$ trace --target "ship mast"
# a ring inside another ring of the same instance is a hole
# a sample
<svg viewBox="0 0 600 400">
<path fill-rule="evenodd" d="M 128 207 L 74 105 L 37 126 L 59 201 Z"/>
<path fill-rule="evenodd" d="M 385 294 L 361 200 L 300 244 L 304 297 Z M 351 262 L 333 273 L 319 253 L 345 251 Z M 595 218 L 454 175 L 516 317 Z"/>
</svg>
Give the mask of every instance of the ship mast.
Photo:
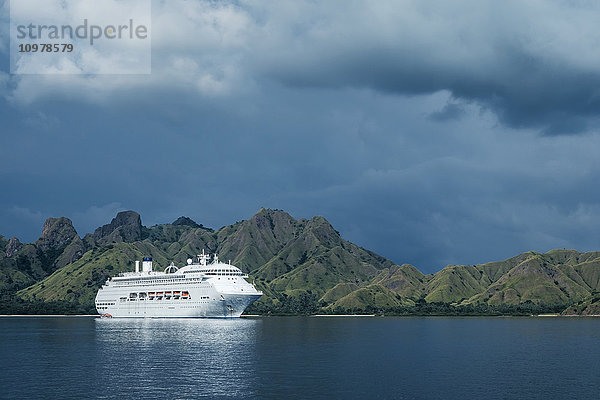
<svg viewBox="0 0 600 400">
<path fill-rule="evenodd" d="M 198 255 L 198 257 L 199 261 L 202 266 L 206 266 L 208 261 L 210 258 L 210 257 L 207 253 L 206 255 L 203 248 L 202 253 L 203 254 Z"/>
</svg>

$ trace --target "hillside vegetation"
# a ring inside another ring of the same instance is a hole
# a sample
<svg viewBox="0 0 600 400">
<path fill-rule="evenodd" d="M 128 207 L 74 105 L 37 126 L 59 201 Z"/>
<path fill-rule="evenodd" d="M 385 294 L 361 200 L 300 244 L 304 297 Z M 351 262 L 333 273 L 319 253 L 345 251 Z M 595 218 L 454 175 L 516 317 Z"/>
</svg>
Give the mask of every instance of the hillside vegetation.
<svg viewBox="0 0 600 400">
<path fill-rule="evenodd" d="M 222 260 L 228 260 L 250 275 L 250 279 L 266 294 L 246 312 L 287 314 L 343 313 L 432 314 L 479 314 L 553 312 L 588 315 L 600 312 L 600 252 L 580 253 L 574 250 L 555 250 L 545 253 L 527 252 L 503 261 L 474 265 L 449 265 L 435 274 L 425 275 L 412 265 L 400 265 L 344 240 L 325 218 L 295 219 L 284 211 L 261 209 L 251 218 L 214 231 L 183 216 L 172 223 L 144 227 L 140 215 L 132 211 L 121 212 L 109 223 L 80 238 L 68 218 L 49 218 L 44 225 L 40 238 L 33 243 L 23 244 L 17 239 L 0 237 L 0 312 L 94 312 L 93 300 L 98 289 L 110 277 L 122 272 L 133 270 L 135 261 L 145 256 L 153 257 L 156 269 L 164 268 L 171 262 L 181 266 L 187 258 L 205 251 L 218 254 Z"/>
</svg>

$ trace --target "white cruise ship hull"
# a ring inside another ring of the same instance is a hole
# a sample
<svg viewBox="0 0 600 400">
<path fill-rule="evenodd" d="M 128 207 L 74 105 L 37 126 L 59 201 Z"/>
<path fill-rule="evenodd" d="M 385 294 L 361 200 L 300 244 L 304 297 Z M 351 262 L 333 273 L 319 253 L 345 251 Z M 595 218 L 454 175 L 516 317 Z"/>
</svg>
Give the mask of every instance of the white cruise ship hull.
<svg viewBox="0 0 600 400">
<path fill-rule="evenodd" d="M 261 294 L 245 294 L 241 293 L 233 294 L 220 294 L 216 293 L 208 299 L 200 295 L 200 290 L 190 290 L 190 295 L 187 299 L 177 298 L 150 300 L 121 301 L 118 299 L 129 295 L 129 291 L 122 293 L 103 293 L 97 297 L 97 303 L 106 304 L 105 308 L 98 309 L 98 313 L 102 315 L 107 314 L 112 317 L 139 318 L 146 318 L 150 317 L 159 318 L 238 318 L 248 306 L 261 297 Z"/>
<path fill-rule="evenodd" d="M 166 300 L 158 304 L 153 304 L 141 302 L 127 304 L 122 306 L 110 307 L 104 312 L 98 312 L 102 315 L 107 314 L 112 317 L 131 318 L 239 318 L 246 308 L 262 295 L 224 295 L 225 300 L 215 300 L 205 303 L 197 302 L 192 300 L 188 301 L 184 304 L 175 304 L 174 302 Z"/>
<path fill-rule="evenodd" d="M 201 267 L 192 266 L 182 269 L 183 274 L 133 274 L 127 277 L 119 277 L 108 281 L 98 292 L 96 298 L 96 306 L 98 314 L 119 318 L 239 318 L 246 308 L 261 297 L 262 293 L 244 279 L 240 271 L 231 266 L 222 264 L 202 266 L 202 273 L 192 269 Z"/>
</svg>

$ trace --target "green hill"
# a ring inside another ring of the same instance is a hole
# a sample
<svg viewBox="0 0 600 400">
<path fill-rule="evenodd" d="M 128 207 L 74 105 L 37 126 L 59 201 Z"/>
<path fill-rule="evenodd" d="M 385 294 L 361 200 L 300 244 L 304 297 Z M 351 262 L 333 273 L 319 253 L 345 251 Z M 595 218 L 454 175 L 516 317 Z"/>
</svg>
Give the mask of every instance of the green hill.
<svg viewBox="0 0 600 400">
<path fill-rule="evenodd" d="M 595 261 L 584 261 L 585 265 L 578 263 L 578 256 L 583 260 L 594 260 L 595 253 L 582 254 L 572 251 L 552 251 L 546 254 L 532 253 L 527 253 L 527 257 L 508 271 L 483 291 L 469 298 L 465 303 L 474 303 L 483 302 L 490 305 L 509 304 L 519 304 L 529 301 L 535 303 L 554 305 L 568 305 L 590 296 L 593 291 L 598 289 L 597 282 L 593 278 L 596 271 L 600 265 Z M 586 283 L 586 277 L 589 283 Z"/>
<path fill-rule="evenodd" d="M 429 280 L 427 276 L 423 275 L 420 271 L 413 266 L 408 264 L 404 264 L 400 266 L 394 265 L 388 268 L 383 269 L 372 281 L 404 297 L 412 299 L 418 299 L 422 297 L 426 294 L 426 285 Z"/>
<path fill-rule="evenodd" d="M 229 259 L 252 277 L 265 293 L 257 308 L 274 308 L 288 297 L 309 293 L 318 298 L 339 283 L 350 281 L 365 285 L 383 268 L 393 266 L 392 262 L 342 239 L 324 218 L 316 217 L 309 220 L 296 220 L 283 211 L 262 209 L 248 220 L 224 227 L 216 232 L 202 227 L 189 219 L 178 219 L 179 223 L 143 227 L 138 214 L 133 212 L 120 213 L 111 223 L 97 229 L 93 235 L 87 235 L 83 240 L 91 244 L 91 249 L 73 262 L 55 271 L 29 286 L 17 292 L 19 298 L 29 301 L 65 301 L 92 310 L 95 293 L 107 278 L 121 272 L 133 270 L 134 261 L 146 256 L 152 256 L 158 268 L 165 267 L 172 261 L 181 266 L 191 256 L 205 251 L 219 254 L 222 259 Z"/>
<path fill-rule="evenodd" d="M 576 315 L 585 316 L 592 315 L 596 316 L 600 315 L 600 292 L 596 292 L 586 299 L 578 302 L 570 306 L 561 313 L 564 315 Z"/>
<path fill-rule="evenodd" d="M 598 301 L 595 297 L 600 290 L 600 252 L 581 253 L 574 250 L 555 250 L 545 253 L 527 252 L 505 260 L 476 265 L 450 265 L 433 274 L 425 275 L 410 264 L 399 265 L 343 239 L 325 218 L 295 219 L 284 211 L 262 209 L 249 219 L 213 230 L 182 216 L 172 223 L 144 227 L 140 215 L 132 211 L 121 212 L 109 223 L 80 238 L 68 218 L 49 218 L 44 225 L 40 239 L 25 245 L 17 239 L 0 237 L 0 312 L 76 312 L 94 312 L 93 300 L 98 289 L 110 277 L 122 272 L 133 270 L 135 261 L 145 256 L 153 257 L 156 269 L 164 268 L 172 261 L 179 265 L 185 264 L 186 259 L 203 251 L 214 253 L 240 267 L 265 294 L 247 312 L 292 314 L 366 312 L 459 314 L 516 312 L 523 313 L 557 309 L 576 314 L 596 313 Z"/>
<path fill-rule="evenodd" d="M 331 304 L 328 308 L 342 312 L 363 312 L 371 310 L 392 309 L 404 306 L 410 306 L 416 304 L 408 299 L 404 298 L 379 284 L 372 284 L 365 287 L 359 288 L 355 290 Z"/>
<path fill-rule="evenodd" d="M 355 291 L 361 287 L 352 282 L 348 283 L 344 282 L 345 283 L 340 283 L 330 289 L 322 296 L 320 300 L 325 303 L 332 304 L 343 297 Z"/>
</svg>

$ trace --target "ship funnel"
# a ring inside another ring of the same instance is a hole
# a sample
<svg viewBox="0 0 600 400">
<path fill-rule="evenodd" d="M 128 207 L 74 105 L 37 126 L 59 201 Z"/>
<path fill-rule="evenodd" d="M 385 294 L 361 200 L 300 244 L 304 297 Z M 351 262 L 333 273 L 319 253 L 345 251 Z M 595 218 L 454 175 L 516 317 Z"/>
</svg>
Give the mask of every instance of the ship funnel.
<svg viewBox="0 0 600 400">
<path fill-rule="evenodd" d="M 135 263 L 135 272 L 138 273 L 139 273 L 139 270 L 140 264 L 139 260 L 136 260 Z"/>
<path fill-rule="evenodd" d="M 150 257 L 145 257 L 143 258 L 142 267 L 142 272 L 146 272 L 148 273 L 152 272 L 152 258 Z"/>
</svg>

